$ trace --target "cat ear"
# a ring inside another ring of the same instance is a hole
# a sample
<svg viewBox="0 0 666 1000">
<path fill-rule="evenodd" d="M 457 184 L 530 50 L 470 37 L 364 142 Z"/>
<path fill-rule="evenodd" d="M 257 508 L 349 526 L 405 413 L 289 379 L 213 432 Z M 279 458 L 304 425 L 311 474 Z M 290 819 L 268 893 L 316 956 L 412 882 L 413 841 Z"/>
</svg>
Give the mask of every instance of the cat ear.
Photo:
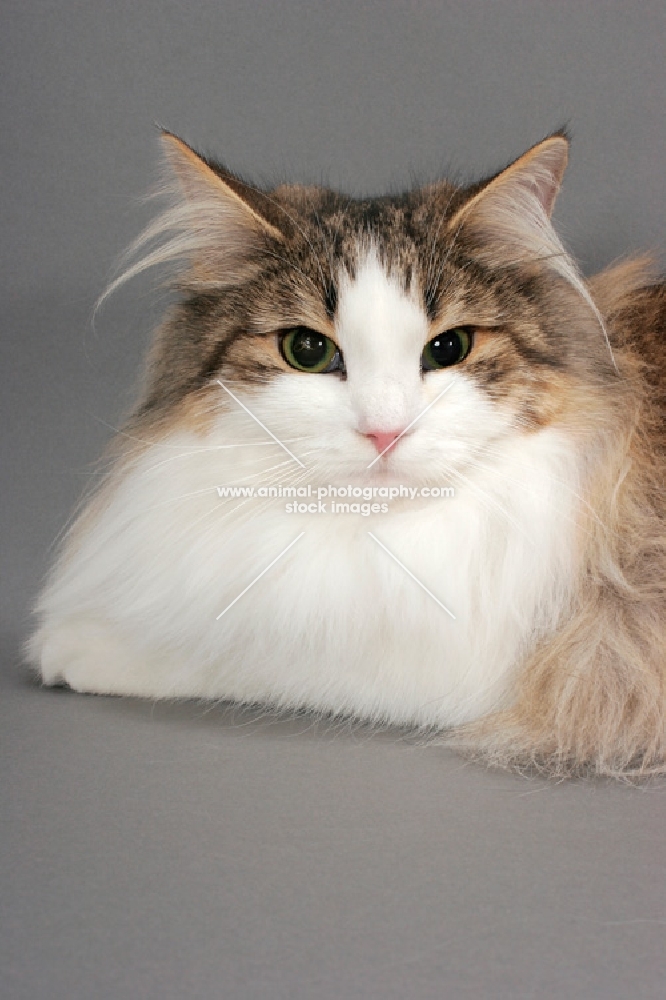
<svg viewBox="0 0 666 1000">
<path fill-rule="evenodd" d="M 169 174 L 156 193 L 167 197 L 170 203 L 168 208 L 148 225 L 125 253 L 126 268 L 109 285 L 97 302 L 96 309 L 118 288 L 134 277 L 157 265 L 177 265 L 177 282 L 203 291 L 233 287 L 252 277 L 259 269 L 268 244 L 283 243 L 285 238 L 275 222 L 280 214 L 269 197 L 216 164 L 209 162 L 172 133 L 163 130 L 161 138 Z"/>
<path fill-rule="evenodd" d="M 265 216 L 264 212 L 269 208 L 269 202 L 263 194 L 216 164 L 214 168 L 209 162 L 173 133 L 163 130 L 161 138 L 165 156 L 173 175 L 177 180 L 181 191 L 190 206 L 206 205 L 205 211 L 213 211 L 218 225 L 224 217 L 230 236 L 237 240 L 242 237 L 244 231 L 254 240 L 259 233 L 282 241 L 282 234 Z M 218 240 L 221 234 L 219 228 L 215 235 Z"/>
<path fill-rule="evenodd" d="M 456 232 L 463 227 L 476 231 L 487 242 L 502 244 L 506 247 L 528 247 L 534 245 L 535 237 L 550 229 L 549 221 L 567 163 L 569 142 L 565 135 L 558 133 L 538 143 L 501 172 L 485 182 L 454 215 L 448 227 Z"/>
</svg>

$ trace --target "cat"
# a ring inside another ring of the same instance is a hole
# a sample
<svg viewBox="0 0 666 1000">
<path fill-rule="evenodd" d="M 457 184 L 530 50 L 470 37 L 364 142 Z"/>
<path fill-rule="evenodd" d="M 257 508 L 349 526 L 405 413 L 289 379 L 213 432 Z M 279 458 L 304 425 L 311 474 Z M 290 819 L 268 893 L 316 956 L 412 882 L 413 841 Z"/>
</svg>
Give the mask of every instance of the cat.
<svg viewBox="0 0 666 1000">
<path fill-rule="evenodd" d="M 549 221 L 569 156 L 567 133 L 556 131 L 494 175 L 464 187 L 444 180 L 394 196 L 355 199 L 318 186 L 285 185 L 260 190 L 165 130 L 161 139 L 170 180 L 168 208 L 135 243 L 131 265 L 110 288 L 155 265 L 172 265 L 175 298 L 151 346 L 138 402 L 112 446 L 110 470 L 71 528 L 35 609 L 40 621 L 26 649 L 44 684 L 101 694 L 228 700 L 415 727 L 487 763 L 550 774 L 649 775 L 666 771 L 666 462 L 666 288 L 648 257 L 625 261 L 585 281 Z M 327 484 L 379 501 L 340 515 L 326 505 L 229 494 L 228 485 L 308 490 Z"/>
</svg>

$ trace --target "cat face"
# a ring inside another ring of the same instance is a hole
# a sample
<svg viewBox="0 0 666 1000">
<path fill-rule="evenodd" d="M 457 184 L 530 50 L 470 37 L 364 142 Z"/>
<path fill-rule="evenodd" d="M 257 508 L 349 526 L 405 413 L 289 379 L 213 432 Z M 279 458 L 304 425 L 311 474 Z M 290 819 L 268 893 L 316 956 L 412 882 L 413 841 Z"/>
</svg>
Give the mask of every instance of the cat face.
<svg viewBox="0 0 666 1000">
<path fill-rule="evenodd" d="M 184 258 L 187 265 L 178 278 L 181 297 L 157 339 L 147 392 L 138 415 L 141 420 L 176 412 L 183 399 L 220 413 L 220 429 L 230 402 L 218 382 L 246 398 L 254 414 L 279 438 L 296 442 L 305 464 L 323 472 L 368 480 L 387 478 L 441 482 L 448 472 L 462 472 L 484 452 L 490 461 L 505 445 L 567 418 L 614 369 L 602 321 L 583 282 L 550 225 L 549 216 L 566 162 L 567 141 L 559 135 L 544 141 L 495 177 L 465 190 L 444 182 L 397 197 L 350 200 L 325 189 L 284 186 L 267 193 L 248 186 L 224 169 L 201 158 L 174 136 L 163 139 L 179 189 L 175 205 L 148 233 L 159 245 L 127 272 L 133 274 L 154 263 Z"/>
<path fill-rule="evenodd" d="M 489 333 L 480 327 L 462 326 L 457 317 L 465 315 L 455 298 L 431 321 L 413 265 L 409 285 L 404 272 L 388 269 L 373 241 L 360 247 L 351 271 L 341 264 L 335 273 L 336 308 L 332 317 L 320 320 L 314 330 L 303 326 L 285 327 L 286 332 L 259 338 L 253 349 L 265 351 L 266 358 L 255 354 L 256 362 L 272 367 L 259 388 L 254 382 L 251 405 L 259 417 L 286 438 L 298 441 L 297 452 L 309 466 L 329 475 L 372 481 L 392 480 L 441 482 L 452 469 L 462 469 L 480 448 L 507 432 L 509 419 L 465 370 L 464 363 L 473 350 L 481 352 Z M 220 378 L 234 389 L 247 364 L 247 355 L 241 367 L 230 357 L 222 367 Z M 246 344 L 239 343 L 239 358 Z"/>
</svg>

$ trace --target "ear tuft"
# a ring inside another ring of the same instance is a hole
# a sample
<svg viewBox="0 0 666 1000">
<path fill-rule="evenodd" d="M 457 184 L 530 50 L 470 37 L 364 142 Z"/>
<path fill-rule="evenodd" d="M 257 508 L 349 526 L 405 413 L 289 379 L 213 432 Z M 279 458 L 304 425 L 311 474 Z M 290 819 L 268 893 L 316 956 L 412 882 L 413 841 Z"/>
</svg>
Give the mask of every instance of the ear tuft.
<svg viewBox="0 0 666 1000">
<path fill-rule="evenodd" d="M 198 154 L 186 143 L 168 130 L 161 129 L 161 144 L 168 167 L 168 177 L 156 193 L 169 199 L 169 207 L 149 225 L 128 249 L 124 257 L 126 268 L 108 287 L 97 303 L 97 308 L 121 285 L 150 268 L 163 265 L 175 265 L 179 283 L 202 291 L 227 288 L 240 284 L 256 273 L 266 248 L 277 241 L 284 243 L 284 235 L 262 214 L 262 208 L 270 203 L 269 197 Z"/>
<path fill-rule="evenodd" d="M 559 131 L 533 147 L 506 168 L 486 182 L 458 211 L 449 225 L 456 228 L 468 221 L 490 230 L 500 227 L 512 213 L 536 220 L 540 215 L 542 224 L 549 219 L 562 182 L 568 159 L 569 142 L 565 132 Z"/>
<path fill-rule="evenodd" d="M 181 185 L 182 192 L 187 198 L 201 196 L 202 192 L 213 190 L 218 186 L 218 178 L 205 160 L 186 143 L 176 135 L 162 129 L 161 140 L 161 145 L 166 162 L 173 175 Z"/>
<path fill-rule="evenodd" d="M 282 235 L 257 209 L 255 203 L 261 199 L 260 193 L 221 168 L 214 169 L 208 161 L 177 136 L 167 130 L 162 129 L 161 141 L 166 161 L 172 174 L 177 180 L 183 196 L 189 202 L 203 202 L 218 201 L 230 217 L 234 216 L 238 225 L 247 225 L 249 231 L 261 232 L 281 241 Z"/>
<path fill-rule="evenodd" d="M 565 249 L 549 219 L 567 166 L 569 142 L 566 133 L 561 130 L 534 146 L 508 167 L 481 185 L 454 214 L 448 225 L 453 241 L 466 234 L 473 235 L 474 254 L 491 267 L 519 266 L 528 269 L 535 266 L 548 268 L 568 282 L 590 309 L 604 336 L 613 365 L 615 361 L 603 319 L 577 266 Z"/>
</svg>

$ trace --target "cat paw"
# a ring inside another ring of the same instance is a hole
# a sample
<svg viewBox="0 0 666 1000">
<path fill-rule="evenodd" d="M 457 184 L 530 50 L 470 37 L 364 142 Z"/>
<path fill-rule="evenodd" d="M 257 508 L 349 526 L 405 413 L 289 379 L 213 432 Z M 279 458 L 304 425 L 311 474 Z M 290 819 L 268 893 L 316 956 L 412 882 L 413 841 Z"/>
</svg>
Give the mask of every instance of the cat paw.
<svg viewBox="0 0 666 1000">
<path fill-rule="evenodd" d="M 44 686 L 67 687 L 80 693 L 111 694 L 125 693 L 127 688 L 128 659 L 127 650 L 107 626 L 93 621 L 75 620 L 52 625 L 44 625 L 31 639 L 28 646 L 28 655 L 38 672 Z"/>
</svg>

